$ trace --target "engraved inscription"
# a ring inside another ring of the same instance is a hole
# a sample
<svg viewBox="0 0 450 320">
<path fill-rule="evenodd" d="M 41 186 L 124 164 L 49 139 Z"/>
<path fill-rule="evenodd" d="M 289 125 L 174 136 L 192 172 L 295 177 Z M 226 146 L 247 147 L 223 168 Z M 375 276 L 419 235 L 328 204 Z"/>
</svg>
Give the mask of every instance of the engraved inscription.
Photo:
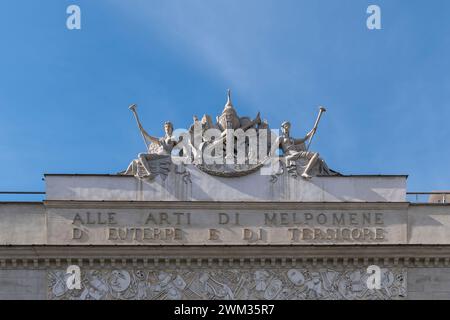
<svg viewBox="0 0 450 320">
<path fill-rule="evenodd" d="M 175 210 L 147 210 L 143 209 L 119 210 L 88 210 L 84 211 L 68 209 L 62 213 L 53 211 L 49 218 L 49 225 L 54 231 L 52 235 L 55 242 L 62 240 L 72 243 L 115 244 L 132 244 L 136 243 L 157 244 L 249 244 L 253 245 L 266 244 L 341 244 L 402 243 L 406 237 L 406 221 L 402 212 L 389 211 L 329 210 L 296 211 L 266 210 L 197 210 L 193 211 Z"/>
</svg>

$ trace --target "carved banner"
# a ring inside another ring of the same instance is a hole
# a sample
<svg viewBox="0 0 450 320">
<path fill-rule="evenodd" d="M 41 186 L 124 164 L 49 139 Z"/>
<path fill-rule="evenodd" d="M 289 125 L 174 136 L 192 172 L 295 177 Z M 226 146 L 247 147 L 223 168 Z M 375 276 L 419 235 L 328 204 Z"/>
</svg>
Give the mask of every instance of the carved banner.
<svg viewBox="0 0 450 320">
<path fill-rule="evenodd" d="M 48 214 L 48 239 L 50 244 L 113 244 L 178 245 L 182 244 L 205 245 L 246 245 L 287 244 L 291 245 L 314 244 L 385 244 L 406 243 L 406 211 L 345 210 L 300 210 L 296 211 L 266 210 L 185 210 L 168 210 L 124 209 L 110 210 L 100 209 L 84 210 L 68 209 L 49 209 Z"/>
</svg>

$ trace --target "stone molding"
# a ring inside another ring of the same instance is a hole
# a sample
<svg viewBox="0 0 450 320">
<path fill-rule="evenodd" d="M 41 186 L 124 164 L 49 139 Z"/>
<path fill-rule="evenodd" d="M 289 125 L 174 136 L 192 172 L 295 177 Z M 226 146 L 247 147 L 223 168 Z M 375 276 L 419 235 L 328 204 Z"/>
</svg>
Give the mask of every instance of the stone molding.
<svg viewBox="0 0 450 320">
<path fill-rule="evenodd" d="M 163 201 L 81 201 L 75 200 L 71 201 L 61 200 L 47 200 L 42 202 L 46 208 L 100 208 L 113 209 L 111 208 L 138 209 L 209 209 L 213 208 L 218 210 L 223 209 L 242 209 L 243 204 L 249 210 L 267 209 L 290 210 L 296 210 L 300 209 L 305 210 L 331 210 L 335 209 L 348 210 L 354 209 L 367 210 L 380 210 L 384 209 L 395 210 L 407 210 L 410 204 L 407 202 L 365 202 L 361 203 L 349 202 L 261 202 L 222 202 L 200 201 L 193 202 L 187 201 L 175 201 L 171 202 Z"/>
<path fill-rule="evenodd" d="M 249 268 L 257 266 L 272 268 L 283 267 L 306 267 L 310 266 L 342 268 L 367 266 L 375 264 L 384 267 L 448 267 L 450 263 L 450 246 L 368 246 L 352 247 L 332 246 L 324 248 L 312 247 L 301 248 L 268 246 L 262 248 L 244 247 L 240 246 L 214 247 L 194 246 L 171 248 L 141 246 L 125 247 L 103 247 L 99 246 L 79 247 L 56 246 L 36 247 L 9 247 L 1 246 L 0 251 L 0 269 L 44 269 L 64 267 L 73 264 L 92 268 L 139 267 L 165 268 L 182 267 L 196 267 L 203 268 L 222 267 L 226 266 L 230 267 Z"/>
</svg>

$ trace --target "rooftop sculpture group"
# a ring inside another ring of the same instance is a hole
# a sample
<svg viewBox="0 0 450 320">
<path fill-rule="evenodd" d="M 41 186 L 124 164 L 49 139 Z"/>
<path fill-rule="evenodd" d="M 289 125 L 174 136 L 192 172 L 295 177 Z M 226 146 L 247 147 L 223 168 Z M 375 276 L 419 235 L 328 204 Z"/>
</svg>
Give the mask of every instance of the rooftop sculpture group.
<svg viewBox="0 0 450 320">
<path fill-rule="evenodd" d="M 321 117 L 326 108 L 320 107 L 317 119 L 312 129 L 302 138 L 297 139 L 290 136 L 291 123 L 287 121 L 282 123 L 280 136 L 276 131 L 270 129 L 266 120 L 262 121 L 259 112 L 253 120 L 248 117 L 239 117 L 231 101 L 231 94 L 228 89 L 227 101 L 221 115 L 215 118 L 217 123 L 213 123 L 212 118 L 206 114 L 199 120 L 197 116 L 193 116 L 193 123 L 189 129 L 175 135 L 172 122 L 165 122 L 164 127 L 165 135 L 160 138 L 152 136 L 144 129 L 139 119 L 135 104 L 129 107 L 136 119 L 138 126 L 147 148 L 147 152 L 139 154 L 137 159 L 133 160 L 123 174 L 136 176 L 141 179 L 153 180 L 158 174 L 164 179 L 172 168 L 177 172 L 177 166 L 194 165 L 206 173 L 217 176 L 232 177 L 246 175 L 268 165 L 271 169 L 265 173 L 275 177 L 286 171 L 294 177 L 300 176 L 305 179 L 310 179 L 316 175 L 333 175 L 337 173 L 329 169 L 318 153 L 309 151 L 310 143 L 316 132 Z"/>
</svg>

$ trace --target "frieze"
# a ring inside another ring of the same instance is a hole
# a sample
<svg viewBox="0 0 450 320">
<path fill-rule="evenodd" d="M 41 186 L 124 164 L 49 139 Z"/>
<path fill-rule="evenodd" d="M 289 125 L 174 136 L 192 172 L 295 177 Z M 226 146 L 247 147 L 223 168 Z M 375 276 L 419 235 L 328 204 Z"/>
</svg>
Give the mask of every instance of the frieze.
<svg viewBox="0 0 450 320">
<path fill-rule="evenodd" d="M 407 273 L 405 268 L 381 268 L 381 287 L 377 289 L 369 289 L 367 285 L 368 274 L 366 268 L 352 268 L 343 270 L 328 268 L 253 268 L 249 269 L 225 268 L 204 269 L 200 268 L 172 269 L 159 270 L 131 268 L 127 269 L 118 269 L 81 270 L 81 289 L 68 289 L 66 282 L 68 275 L 65 270 L 52 270 L 48 272 L 48 299 L 91 300 L 113 299 L 122 300 L 146 300 L 182 299 L 207 300 L 216 299 L 229 300 L 238 299 L 245 300 L 249 299 L 266 300 L 298 300 L 319 299 L 323 300 L 384 299 L 405 299 L 407 294 Z"/>
</svg>

